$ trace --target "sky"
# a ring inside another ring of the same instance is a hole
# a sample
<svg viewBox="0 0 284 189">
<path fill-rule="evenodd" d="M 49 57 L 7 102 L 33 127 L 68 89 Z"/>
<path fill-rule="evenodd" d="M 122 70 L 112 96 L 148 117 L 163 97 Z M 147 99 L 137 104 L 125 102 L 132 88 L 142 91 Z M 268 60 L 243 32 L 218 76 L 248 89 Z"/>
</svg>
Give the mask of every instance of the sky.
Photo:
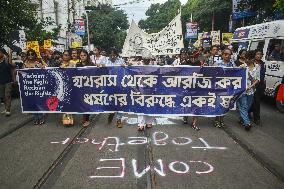
<svg viewBox="0 0 284 189">
<path fill-rule="evenodd" d="M 145 13 L 150 6 L 152 4 L 159 3 L 163 3 L 167 1 L 168 0 L 140 0 L 139 4 L 135 2 L 135 3 L 122 6 L 120 6 L 120 9 L 124 10 L 127 13 L 129 22 L 131 22 L 132 18 L 137 24 L 141 19 L 145 19 L 146 17 Z M 129 2 L 134 2 L 134 0 L 113 0 L 113 5 L 126 3 Z M 181 3 L 184 4 L 189 0 L 180 0 Z"/>
</svg>

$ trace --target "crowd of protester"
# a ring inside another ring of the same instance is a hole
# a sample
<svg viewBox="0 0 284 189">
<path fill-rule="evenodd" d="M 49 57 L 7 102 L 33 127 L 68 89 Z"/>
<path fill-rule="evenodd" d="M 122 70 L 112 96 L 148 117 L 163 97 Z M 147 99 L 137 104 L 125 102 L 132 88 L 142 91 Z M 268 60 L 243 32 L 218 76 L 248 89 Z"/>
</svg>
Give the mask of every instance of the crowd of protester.
<svg viewBox="0 0 284 189">
<path fill-rule="evenodd" d="M 17 60 L 12 61 L 11 53 L 7 53 L 4 48 L 0 48 L 0 87 L 1 97 L 5 105 L 5 110 L 1 113 L 7 116 L 11 116 L 11 96 L 13 83 L 16 83 L 16 73 L 15 69 L 28 68 L 60 67 L 61 68 L 98 66 L 97 67 L 120 65 L 120 66 L 143 65 L 157 65 L 162 66 L 166 65 L 177 66 L 181 65 L 196 66 L 242 67 L 248 69 L 249 76 L 247 79 L 247 90 L 240 96 L 236 102 L 240 117 L 239 123 L 248 131 L 252 126 L 252 122 L 258 125 L 260 124 L 260 99 L 264 92 L 265 86 L 264 77 L 265 71 L 264 62 L 261 60 L 263 55 L 261 50 L 249 51 L 243 49 L 236 53 L 229 48 L 221 46 L 214 45 L 208 48 L 188 49 L 181 49 L 180 54 L 171 56 L 143 57 L 140 56 L 128 58 L 122 58 L 116 49 L 110 49 L 108 54 L 99 47 L 95 47 L 90 53 L 85 50 L 78 50 L 76 49 L 66 50 L 62 53 L 57 51 L 47 51 L 39 58 L 34 50 L 30 49 L 26 53 L 22 52 Z M 151 128 L 154 120 L 152 116 L 138 116 L 138 130 L 142 131 L 146 128 Z M 108 119 L 110 123 L 115 115 L 116 120 L 116 124 L 119 129 L 123 126 L 122 117 L 122 113 L 110 113 Z M 41 113 L 33 114 L 34 120 L 34 125 L 43 125 L 45 122 L 45 115 Z M 72 114 L 64 114 L 62 118 L 63 125 L 70 126 L 74 123 Z M 224 116 L 217 116 L 214 120 L 214 127 L 221 128 L 225 126 Z M 86 127 L 90 126 L 90 115 L 84 114 L 82 117 L 82 126 Z M 192 117 L 191 126 L 194 130 L 198 130 L 197 121 L 202 117 Z M 188 124 L 189 119 L 186 115 L 183 119 L 183 124 Z"/>
</svg>

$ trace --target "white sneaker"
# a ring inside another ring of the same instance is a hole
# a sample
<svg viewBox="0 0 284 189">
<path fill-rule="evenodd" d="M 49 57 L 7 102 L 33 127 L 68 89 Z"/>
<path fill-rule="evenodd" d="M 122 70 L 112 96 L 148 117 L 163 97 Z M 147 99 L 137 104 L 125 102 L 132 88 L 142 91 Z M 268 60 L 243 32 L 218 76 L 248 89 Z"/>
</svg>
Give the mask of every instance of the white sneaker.
<svg viewBox="0 0 284 189">
<path fill-rule="evenodd" d="M 10 112 L 6 111 L 5 114 L 5 116 L 10 116 L 12 114 Z"/>
<path fill-rule="evenodd" d="M 6 114 L 6 110 L 5 110 L 0 113 L 2 114 Z"/>
</svg>

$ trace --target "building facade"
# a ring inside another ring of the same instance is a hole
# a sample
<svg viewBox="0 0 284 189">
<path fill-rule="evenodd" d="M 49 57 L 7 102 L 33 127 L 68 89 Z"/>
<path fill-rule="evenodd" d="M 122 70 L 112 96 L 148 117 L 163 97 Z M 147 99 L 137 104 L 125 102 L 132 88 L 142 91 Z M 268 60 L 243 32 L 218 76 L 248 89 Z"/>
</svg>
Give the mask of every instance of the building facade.
<svg viewBox="0 0 284 189">
<path fill-rule="evenodd" d="M 58 26 L 61 26 L 61 28 L 58 41 L 56 41 L 60 44 L 66 44 L 66 35 L 67 33 L 71 28 L 74 22 L 74 19 L 80 19 L 85 13 L 85 7 L 88 6 L 97 6 L 101 4 L 107 4 L 112 6 L 112 0 L 31 0 L 32 3 L 37 5 L 38 17 L 39 19 L 43 19 L 50 18 L 53 22 L 54 20 L 54 25 L 48 26 L 45 30 L 50 31 L 54 28 Z"/>
</svg>

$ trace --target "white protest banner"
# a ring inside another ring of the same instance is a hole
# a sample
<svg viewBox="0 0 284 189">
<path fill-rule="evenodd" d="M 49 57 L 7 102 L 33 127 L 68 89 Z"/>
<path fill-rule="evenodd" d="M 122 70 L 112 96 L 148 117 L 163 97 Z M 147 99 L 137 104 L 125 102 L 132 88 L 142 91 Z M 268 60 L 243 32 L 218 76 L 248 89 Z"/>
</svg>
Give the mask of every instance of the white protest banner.
<svg viewBox="0 0 284 189">
<path fill-rule="evenodd" d="M 134 21 L 132 21 L 129 31 L 123 46 L 122 55 L 124 57 L 138 56 L 142 56 L 143 52 L 146 51 L 151 53 L 151 55 L 166 55 L 179 54 L 181 48 L 184 48 L 183 39 L 181 20 L 181 14 L 179 13 L 163 30 L 158 33 L 148 34 L 140 29 Z"/>
</svg>

